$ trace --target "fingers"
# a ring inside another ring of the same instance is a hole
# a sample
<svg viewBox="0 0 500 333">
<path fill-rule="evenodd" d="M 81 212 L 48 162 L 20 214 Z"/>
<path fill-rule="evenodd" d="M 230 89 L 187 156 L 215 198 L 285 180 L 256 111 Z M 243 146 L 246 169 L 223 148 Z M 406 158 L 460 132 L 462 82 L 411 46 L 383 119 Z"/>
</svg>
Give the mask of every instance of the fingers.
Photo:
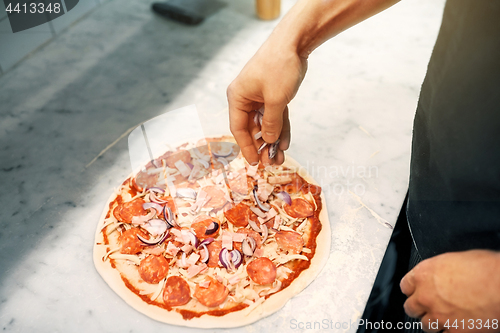
<svg viewBox="0 0 500 333">
<path fill-rule="evenodd" d="M 409 297 L 410 296 L 414 293 L 415 289 L 415 275 L 414 270 L 412 270 L 406 274 L 402 279 L 400 283 L 400 286 L 402 293 Z"/>
<path fill-rule="evenodd" d="M 422 318 L 426 313 L 426 308 L 420 304 L 415 296 L 412 296 L 407 299 L 404 304 L 404 309 L 407 315 L 413 318 Z"/>
<path fill-rule="evenodd" d="M 262 124 L 262 135 L 265 142 L 269 143 L 273 143 L 280 137 L 283 125 L 283 118 L 286 107 L 286 103 L 266 103 Z"/>
<path fill-rule="evenodd" d="M 228 88 L 229 113 L 230 123 L 230 129 L 236 141 L 240 148 L 243 155 L 247 160 L 249 164 L 254 164 L 259 162 L 259 156 L 255 147 L 253 138 L 249 131 L 249 121 L 253 121 L 249 117 L 249 110 L 245 110 L 245 105 L 238 103 L 232 98 L 231 93 Z"/>
<path fill-rule="evenodd" d="M 291 136 L 291 129 L 289 117 L 289 111 L 287 105 L 283 114 L 283 126 L 281 132 L 280 138 L 279 149 L 283 151 L 288 149 L 290 144 Z M 280 164 L 282 163 L 277 163 Z"/>
</svg>

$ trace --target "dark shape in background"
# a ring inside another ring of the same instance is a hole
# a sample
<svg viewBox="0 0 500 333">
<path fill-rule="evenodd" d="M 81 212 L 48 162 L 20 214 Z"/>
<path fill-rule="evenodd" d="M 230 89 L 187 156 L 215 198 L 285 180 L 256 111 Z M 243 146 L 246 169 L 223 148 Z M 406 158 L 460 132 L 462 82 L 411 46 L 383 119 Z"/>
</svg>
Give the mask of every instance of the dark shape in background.
<svg viewBox="0 0 500 333">
<path fill-rule="evenodd" d="M 157 2 L 152 4 L 152 10 L 161 15 L 173 20 L 189 25 L 199 25 L 207 17 L 215 13 L 227 5 L 226 3 L 216 0 L 169 0 L 165 2 Z"/>
<path fill-rule="evenodd" d="M 29 29 L 53 20 L 65 14 L 64 6 L 60 0 L 19 0 L 15 1 L 11 0 L 4 0 L 5 8 L 11 8 L 11 13 L 7 12 L 12 31 L 14 33 Z M 75 7 L 79 0 L 66 0 L 65 3 L 67 11 L 69 11 Z M 58 4 L 60 9 L 58 13 L 54 13 L 54 5 Z M 36 4 L 36 12 L 31 14 L 32 4 Z M 50 5 L 51 13 L 45 10 Z M 16 7 L 19 8 L 20 12 L 13 11 Z M 43 4 L 43 10 L 39 4 Z"/>
</svg>

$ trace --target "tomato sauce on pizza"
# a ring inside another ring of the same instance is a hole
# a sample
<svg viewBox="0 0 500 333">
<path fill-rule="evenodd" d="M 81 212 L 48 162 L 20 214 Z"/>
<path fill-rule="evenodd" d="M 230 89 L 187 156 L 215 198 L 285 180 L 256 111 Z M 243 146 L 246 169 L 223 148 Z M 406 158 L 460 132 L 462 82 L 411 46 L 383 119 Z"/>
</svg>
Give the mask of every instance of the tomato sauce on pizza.
<svg viewBox="0 0 500 333">
<path fill-rule="evenodd" d="M 138 301 L 181 316 L 185 323 L 205 316 L 222 317 L 241 311 L 249 312 L 264 305 L 267 299 L 283 292 L 309 268 L 316 255 L 318 236 L 324 228 L 321 188 L 307 181 L 290 167 L 254 167 L 247 165 L 235 144 L 229 148 L 221 143 L 228 138 L 211 140 L 220 144 L 198 147 L 188 144 L 174 152 L 168 152 L 124 182 L 106 208 L 103 220 L 96 235 L 96 246 L 105 247 L 104 253 L 97 265 L 120 278 L 123 285 Z M 247 184 L 248 190 L 242 190 L 241 184 Z"/>
</svg>

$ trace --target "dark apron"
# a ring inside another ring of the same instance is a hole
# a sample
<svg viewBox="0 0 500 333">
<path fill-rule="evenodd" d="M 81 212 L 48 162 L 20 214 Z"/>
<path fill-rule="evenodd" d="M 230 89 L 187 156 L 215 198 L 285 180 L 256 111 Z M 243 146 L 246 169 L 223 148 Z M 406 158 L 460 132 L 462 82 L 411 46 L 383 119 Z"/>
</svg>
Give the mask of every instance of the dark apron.
<svg viewBox="0 0 500 333">
<path fill-rule="evenodd" d="M 447 0 L 442 24 L 421 91 L 414 123 L 407 216 L 413 239 L 419 254 L 424 259 L 446 252 L 474 249 L 489 249 L 500 250 L 500 0 Z"/>
</svg>

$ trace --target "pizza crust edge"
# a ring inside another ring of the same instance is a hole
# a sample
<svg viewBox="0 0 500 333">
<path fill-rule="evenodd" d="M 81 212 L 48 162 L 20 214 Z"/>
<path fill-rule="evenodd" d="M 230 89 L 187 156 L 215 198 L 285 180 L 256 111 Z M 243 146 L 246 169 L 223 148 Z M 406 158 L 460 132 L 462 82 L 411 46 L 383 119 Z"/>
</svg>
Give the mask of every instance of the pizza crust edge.
<svg viewBox="0 0 500 333">
<path fill-rule="evenodd" d="M 97 271 L 114 292 L 133 308 L 151 318 L 164 323 L 181 326 L 199 328 L 231 328 L 243 326 L 253 323 L 278 311 L 293 297 L 298 294 L 310 284 L 319 274 L 326 263 L 330 254 L 331 236 L 331 231 L 324 193 L 323 190 L 321 194 L 322 209 L 319 216 L 322 228 L 316 239 L 317 244 L 315 254 L 309 267 L 305 270 L 284 290 L 272 295 L 264 302 L 249 313 L 247 308 L 240 311 L 232 312 L 220 317 L 206 315 L 188 320 L 184 320 L 181 314 L 174 310 L 168 311 L 157 306 L 148 304 L 127 288 L 117 270 L 111 267 L 110 262 L 102 260 L 106 253 L 107 246 L 101 245 L 103 238 L 100 232 L 109 209 L 109 203 L 115 199 L 117 194 L 113 193 L 107 202 L 101 216 L 96 230 L 93 253 L 94 264 Z M 283 166 L 298 168 L 302 170 L 306 170 L 292 158 L 287 156 Z M 318 185 L 311 176 L 305 171 L 300 176 L 312 184 Z"/>
</svg>

